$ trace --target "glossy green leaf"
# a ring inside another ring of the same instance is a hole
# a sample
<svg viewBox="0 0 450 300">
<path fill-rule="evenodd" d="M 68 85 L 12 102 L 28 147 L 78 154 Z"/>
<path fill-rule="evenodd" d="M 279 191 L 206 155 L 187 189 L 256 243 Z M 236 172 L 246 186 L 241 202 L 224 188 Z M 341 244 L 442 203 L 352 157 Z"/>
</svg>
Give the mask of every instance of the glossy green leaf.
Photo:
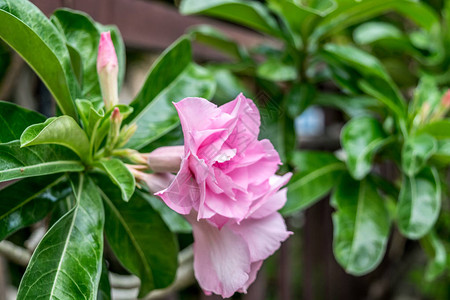
<svg viewBox="0 0 450 300">
<path fill-rule="evenodd" d="M 192 228 L 188 221 L 181 215 L 177 213 L 166 205 L 160 198 L 146 193 L 139 194 L 144 198 L 145 198 L 160 215 L 166 224 L 172 232 L 179 233 L 188 233 L 192 232 Z"/>
<path fill-rule="evenodd" d="M 97 73 L 96 66 L 98 47 L 101 32 L 103 31 L 90 16 L 82 12 L 65 8 L 56 10 L 53 14 L 52 21 L 57 24 L 64 35 L 68 44 L 78 51 L 81 56 L 82 60 L 83 77 L 82 82 L 82 96 L 87 99 L 96 99 L 102 97 Z M 119 45 L 115 45 L 117 55 L 118 55 L 119 68 L 122 74 L 124 67 L 124 52 Z"/>
<path fill-rule="evenodd" d="M 58 104 L 63 113 L 71 116 L 76 119 L 77 115 L 73 101 L 79 94 L 79 86 L 71 65 L 70 54 L 63 39 L 57 30 L 53 25 L 39 9 L 30 2 L 25 0 L 16 0 L 12 1 L 0 0 L 0 37 L 23 57 L 23 58 L 33 69 L 39 76 L 46 85 Z"/>
<path fill-rule="evenodd" d="M 426 125 L 418 130 L 418 134 L 428 134 L 439 140 L 450 139 L 450 119 L 443 119 L 445 120 L 441 120 L 426 124 Z"/>
<path fill-rule="evenodd" d="M 208 1 L 198 0 L 182 0 L 180 7 L 180 12 L 187 15 L 192 14 L 202 14 L 217 17 L 243 25 L 272 35 L 279 36 L 280 32 L 276 20 L 272 17 L 267 9 L 262 4 L 255 1 L 233 0 L 212 0 Z"/>
<path fill-rule="evenodd" d="M 429 251 L 431 255 L 430 256 L 431 261 L 428 264 L 425 275 L 425 279 L 428 281 L 432 281 L 436 279 L 440 275 L 444 272 L 447 266 L 447 254 L 445 246 L 442 240 L 438 236 L 435 232 L 431 231 L 430 233 L 426 235 L 423 239 L 424 240 L 423 244 L 425 244 L 430 248 Z"/>
<path fill-rule="evenodd" d="M 86 160 L 89 156 L 89 141 L 85 133 L 74 119 L 68 116 L 60 116 L 62 117 L 52 118 L 43 123 L 30 126 L 23 133 L 20 139 L 21 147 L 43 144 L 56 144 L 64 146 L 75 152 L 81 159 Z"/>
<path fill-rule="evenodd" d="M 136 181 L 133 175 L 123 163 L 123 162 L 117 159 L 111 158 L 113 159 L 104 159 L 97 162 L 96 166 L 105 171 L 108 176 L 113 183 L 120 188 L 123 201 L 128 201 L 134 193 Z"/>
<path fill-rule="evenodd" d="M 128 204 L 121 200 L 120 193 L 117 188 L 109 183 L 107 179 L 101 177 L 99 180 L 102 190 L 101 194 L 105 204 L 106 220 L 105 233 L 110 246 L 123 266 L 141 279 L 141 284 L 139 297 L 142 297 L 152 290 L 166 287 L 172 283 L 176 274 L 178 246 L 174 235 L 172 234 L 158 214 L 146 200 L 141 196 L 139 192 L 135 192 Z"/>
<path fill-rule="evenodd" d="M 42 219 L 50 212 L 53 207 L 55 202 L 69 194 L 71 190 L 64 181 L 65 175 L 50 175 L 48 176 L 42 176 L 34 178 L 29 178 L 18 181 L 0 190 L 0 240 L 2 240 L 19 229 L 26 227 Z"/>
<path fill-rule="evenodd" d="M 334 228 L 333 251 L 338 263 L 349 273 L 353 275 L 363 275 L 375 269 L 381 261 L 386 250 L 390 227 L 390 221 L 388 212 L 382 199 L 372 182 L 366 180 L 358 182 L 354 180 L 349 176 L 344 176 L 335 191 L 332 197 L 332 203 L 336 210 L 333 216 L 333 224 Z"/>
<path fill-rule="evenodd" d="M 133 114 L 125 121 L 128 123 L 136 122 L 138 126 L 138 130 L 126 146 L 130 148 L 139 149 L 144 147 L 163 135 L 175 128 L 179 123 L 178 115 L 172 103 L 177 102 L 186 97 L 199 97 L 208 98 L 212 97 L 215 87 L 215 83 L 214 79 L 208 71 L 192 62 L 191 46 L 189 40 L 185 36 L 176 42 L 168 49 L 164 52 L 153 66 L 140 92 L 136 98 L 131 104 L 134 109 Z"/>
<path fill-rule="evenodd" d="M 298 170 L 289 182 L 288 187 L 287 202 L 281 211 L 285 215 L 308 207 L 312 205 L 329 193 L 331 189 L 335 186 L 340 176 L 345 170 L 345 165 L 332 154 L 324 152 L 303 151 L 301 152 L 295 152 L 293 158 L 293 163 Z"/>
<path fill-rule="evenodd" d="M 21 148 L 19 141 L 13 141 L 8 143 L 0 144 L 0 182 L 14 179 L 52 174 L 66 172 L 79 172 L 84 170 L 84 167 L 73 152 L 63 147 L 56 145 L 40 145 Z"/>
<path fill-rule="evenodd" d="M 428 159 L 436 152 L 438 147 L 437 142 L 432 136 L 425 134 L 421 134 L 423 135 L 413 136 L 408 138 L 405 143 L 402 150 L 402 166 L 403 170 L 408 176 L 412 177 L 424 167 Z"/>
<path fill-rule="evenodd" d="M 76 206 L 54 224 L 42 239 L 34 253 L 20 284 L 17 299 L 96 299 L 102 267 L 103 247 L 103 227 L 105 218 L 101 199 L 96 187 L 90 178 L 80 175 L 78 180 L 72 183 L 73 189 L 76 199 Z"/>
<path fill-rule="evenodd" d="M 430 231 L 437 219 L 440 211 L 442 193 L 441 188 L 441 184 L 438 172 L 433 168 L 426 168 L 413 177 L 404 176 L 397 207 L 397 216 L 398 226 L 402 234 L 411 239 L 418 239 L 422 237 Z"/>
<path fill-rule="evenodd" d="M 22 133 L 27 127 L 36 123 L 40 123 L 45 121 L 45 117 L 37 112 L 23 108 L 15 104 L 7 102 L 0 101 L 0 143 L 4 143 L 19 139 Z"/>
<path fill-rule="evenodd" d="M 341 133 L 341 145 L 347 156 L 346 162 L 350 173 L 356 179 L 362 179 L 369 173 L 372 167 L 372 163 L 375 153 L 381 148 L 391 141 L 387 136 L 383 129 L 381 124 L 375 119 L 371 117 L 361 117 L 350 120 L 344 127 Z"/>
</svg>

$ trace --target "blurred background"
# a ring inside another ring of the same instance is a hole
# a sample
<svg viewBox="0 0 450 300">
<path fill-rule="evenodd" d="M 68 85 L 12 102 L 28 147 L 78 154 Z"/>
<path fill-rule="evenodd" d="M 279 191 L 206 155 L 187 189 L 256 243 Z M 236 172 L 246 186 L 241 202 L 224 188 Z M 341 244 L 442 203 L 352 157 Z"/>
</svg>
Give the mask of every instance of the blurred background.
<svg viewBox="0 0 450 300">
<path fill-rule="evenodd" d="M 287 218 L 289 229 L 295 233 L 276 254 L 267 260 L 247 295 L 236 295 L 233 299 L 435 299 L 450 299 L 450 282 L 448 275 L 431 282 L 422 281 L 422 275 L 426 263 L 426 257 L 417 242 L 407 240 L 394 231 L 389 241 L 387 253 L 379 267 L 369 274 L 361 277 L 349 276 L 335 261 L 332 248 L 333 230 L 331 215 L 333 210 L 327 201 L 322 201 Z M 178 13 L 177 1 L 132 0 L 32 0 L 48 16 L 57 8 L 65 7 L 83 11 L 102 24 L 115 24 L 121 32 L 127 47 L 127 66 L 125 82 L 120 98 L 123 103 L 129 103 L 139 90 L 151 65 L 161 52 L 193 26 L 201 24 L 208 24 L 220 30 L 244 48 L 282 48 L 283 44 L 273 38 L 240 26 L 211 18 L 196 16 L 183 16 Z M 4 44 L 0 42 L 0 99 L 14 102 L 22 106 L 36 110 L 48 116 L 53 115 L 55 108 L 50 94 L 25 62 Z M 339 110 L 312 106 L 295 119 L 296 136 L 296 148 L 333 151 L 339 149 L 339 132 L 346 120 Z M 279 115 L 278 102 L 273 100 L 271 93 L 250 77 L 241 76 L 242 90 L 257 102 L 269 104 L 260 112 L 266 115 L 268 120 L 276 120 Z M 24 267 L 0 256 L 0 299 L 14 299 L 14 292 L 24 271 Z M 205 45 L 194 43 L 194 58 L 200 65 L 207 65 L 211 62 L 222 64 L 234 63 L 232 58 Z M 393 61 L 386 66 L 392 77 L 406 86 L 416 84 L 417 78 L 405 71 L 404 61 Z M 234 99 L 240 85 L 232 81 L 233 77 L 224 76 L 214 100 L 218 103 Z M 195 283 L 188 287 L 162 299 L 221 299 L 214 296 L 205 296 Z M 374 18 L 379 21 L 386 21 L 406 27 L 413 25 L 395 13 L 390 12 Z M 9 240 L 25 245 L 29 232 L 25 229 L 14 234 Z M 115 287 L 115 299 L 131 299 L 126 290 Z M 191 234 L 180 234 L 180 246 L 188 246 L 192 241 Z M 386 177 L 395 176 L 395 169 L 388 165 L 380 168 Z M 336 35 L 334 39 L 348 39 L 355 27 L 351 27 L 344 32 Z M 111 261 L 110 269 L 118 273 L 126 273 L 117 262 Z M 443 6 L 443 0 L 424 1 L 438 10 Z M 336 86 L 323 84 L 319 89 L 327 91 L 336 91 Z"/>
</svg>

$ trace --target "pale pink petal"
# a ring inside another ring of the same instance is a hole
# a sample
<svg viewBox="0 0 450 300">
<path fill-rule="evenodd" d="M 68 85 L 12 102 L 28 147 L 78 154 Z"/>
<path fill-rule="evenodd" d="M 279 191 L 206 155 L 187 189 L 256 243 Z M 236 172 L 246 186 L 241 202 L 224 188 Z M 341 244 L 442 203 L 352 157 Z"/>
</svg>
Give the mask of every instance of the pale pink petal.
<svg viewBox="0 0 450 300">
<path fill-rule="evenodd" d="M 246 243 L 243 238 L 235 234 L 225 226 L 220 230 L 203 220 L 197 222 L 193 217 L 188 217 L 193 229 L 194 241 L 194 269 L 195 275 L 199 284 L 204 291 L 221 295 L 226 298 L 230 297 L 248 282 L 251 269 L 250 253 Z"/>
<path fill-rule="evenodd" d="M 261 260 L 262 261 L 253 262 L 251 265 L 251 270 L 249 276 L 249 278 L 245 285 L 240 289 L 237 291 L 243 293 L 247 293 L 247 290 L 250 285 L 254 282 L 257 276 L 257 274 L 262 265 L 263 261 Z"/>
<path fill-rule="evenodd" d="M 172 209 L 177 212 L 181 214 L 188 214 L 193 207 L 199 207 L 200 189 L 197 183 L 192 176 L 188 165 L 184 159 L 181 164 L 180 170 L 168 188 L 154 194 L 161 197 L 166 204 Z"/>
<path fill-rule="evenodd" d="M 292 233 L 287 231 L 284 220 L 279 213 L 274 213 L 266 217 L 258 219 L 245 219 L 239 224 L 235 224 L 227 225 L 234 233 L 242 237 L 247 242 L 250 252 L 251 261 L 255 261 L 264 260 L 275 252 L 281 246 L 281 242 L 285 241 Z"/>
<path fill-rule="evenodd" d="M 115 50 L 111 37 L 109 30 L 108 32 L 102 32 L 100 38 L 98 49 L 97 66 L 97 72 L 100 72 L 103 68 L 107 67 L 112 68 L 117 68 L 118 64 L 117 56 Z"/>
<path fill-rule="evenodd" d="M 253 212 L 251 212 L 249 217 L 252 218 L 263 218 L 279 210 L 283 207 L 286 202 L 287 198 L 287 190 L 288 189 L 284 188 L 272 195 L 272 196 L 268 197 L 267 201 L 264 203 Z"/>
<path fill-rule="evenodd" d="M 237 201 L 233 201 L 229 196 L 224 193 L 217 194 L 213 192 L 206 186 L 206 194 L 207 204 L 209 208 L 218 214 L 230 218 L 234 218 L 240 220 L 244 218 L 248 213 L 251 202 L 244 198 Z"/>
</svg>

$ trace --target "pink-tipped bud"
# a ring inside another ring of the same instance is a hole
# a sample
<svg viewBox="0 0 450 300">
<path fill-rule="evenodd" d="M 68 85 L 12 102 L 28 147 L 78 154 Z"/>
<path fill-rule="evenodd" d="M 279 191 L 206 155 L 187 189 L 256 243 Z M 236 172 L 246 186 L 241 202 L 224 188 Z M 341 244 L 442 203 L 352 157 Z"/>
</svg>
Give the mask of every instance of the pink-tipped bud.
<svg viewBox="0 0 450 300">
<path fill-rule="evenodd" d="M 145 182 L 150 192 L 155 193 L 159 192 L 167 188 L 176 176 L 169 173 L 155 173 L 151 174 L 140 171 L 143 166 L 130 165 L 126 165 L 129 170 L 133 175 L 135 177 L 136 181 Z"/>
<path fill-rule="evenodd" d="M 447 90 L 443 97 L 442 96 L 441 102 L 443 106 L 447 108 L 450 107 L 450 90 Z"/>
<path fill-rule="evenodd" d="M 117 57 L 113 43 L 111 39 L 110 31 L 101 33 L 98 51 L 97 64 L 97 70 L 99 77 L 102 94 L 104 100 L 105 106 L 107 110 L 109 109 L 118 103 L 118 62 Z"/>
<path fill-rule="evenodd" d="M 147 155 L 149 167 L 155 172 L 171 172 L 175 173 L 179 171 L 181 163 L 182 158 L 184 154 L 184 146 L 170 146 L 166 147 L 162 147 L 158 148 L 152 152 Z"/>
<path fill-rule="evenodd" d="M 118 107 L 115 107 L 111 115 L 111 121 L 113 122 L 117 122 L 121 121 L 121 116 L 120 111 Z"/>
</svg>

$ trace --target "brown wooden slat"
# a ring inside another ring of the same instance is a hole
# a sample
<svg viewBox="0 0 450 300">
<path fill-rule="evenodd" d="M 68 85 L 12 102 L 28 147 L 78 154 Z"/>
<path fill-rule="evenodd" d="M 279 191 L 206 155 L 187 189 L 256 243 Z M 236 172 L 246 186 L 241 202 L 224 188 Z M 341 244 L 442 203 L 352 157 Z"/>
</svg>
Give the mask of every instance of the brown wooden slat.
<svg viewBox="0 0 450 300">
<path fill-rule="evenodd" d="M 247 29 L 223 22 L 203 17 L 191 16 L 183 16 L 179 14 L 176 8 L 166 4 L 155 1 L 127 0 L 32 0 L 45 14 L 49 15 L 57 8 L 62 6 L 84 11 L 90 15 L 96 20 L 105 24 L 116 24 L 119 28 L 128 47 L 140 49 L 161 51 L 166 48 L 179 37 L 186 32 L 189 27 L 199 24 L 207 24 L 212 25 L 220 29 L 237 42 L 248 47 L 254 46 L 271 40 L 270 39 L 257 33 Z M 206 47 L 195 47 L 195 52 L 197 56 L 208 58 L 222 58 L 217 53 Z"/>
</svg>

